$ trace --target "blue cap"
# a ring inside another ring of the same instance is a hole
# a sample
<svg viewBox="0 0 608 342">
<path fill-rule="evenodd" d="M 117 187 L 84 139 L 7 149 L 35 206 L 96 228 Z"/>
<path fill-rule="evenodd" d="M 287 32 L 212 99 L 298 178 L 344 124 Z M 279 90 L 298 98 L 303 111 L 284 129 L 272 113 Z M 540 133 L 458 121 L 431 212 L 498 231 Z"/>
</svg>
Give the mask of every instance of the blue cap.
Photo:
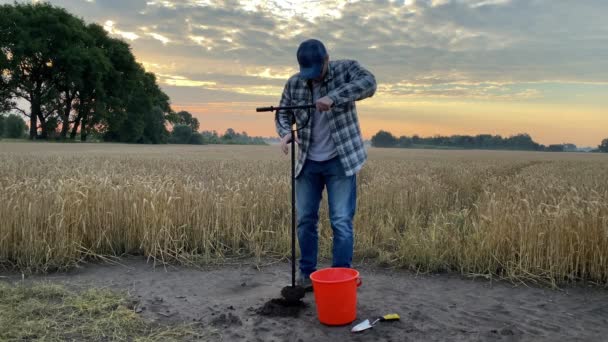
<svg viewBox="0 0 608 342">
<path fill-rule="evenodd" d="M 315 39 L 311 39 L 303 42 L 300 45 L 297 52 L 297 57 L 300 68 L 300 77 L 306 79 L 313 79 L 317 78 L 321 75 L 323 68 L 325 59 L 328 54 L 323 43 Z"/>
</svg>

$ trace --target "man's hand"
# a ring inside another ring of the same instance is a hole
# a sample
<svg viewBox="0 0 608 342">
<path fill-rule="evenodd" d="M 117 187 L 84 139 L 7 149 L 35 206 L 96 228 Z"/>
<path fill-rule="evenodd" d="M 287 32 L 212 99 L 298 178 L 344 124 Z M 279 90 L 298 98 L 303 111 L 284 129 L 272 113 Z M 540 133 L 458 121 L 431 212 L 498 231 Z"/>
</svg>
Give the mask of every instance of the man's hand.
<svg viewBox="0 0 608 342">
<path fill-rule="evenodd" d="M 316 108 L 319 112 L 323 112 L 328 111 L 330 110 L 333 104 L 333 100 L 327 96 L 326 96 L 319 99 L 315 102 Z"/>
<path fill-rule="evenodd" d="M 291 133 L 287 133 L 281 140 L 281 148 L 284 154 L 288 154 L 289 152 L 289 145 L 292 141 L 291 137 Z M 298 137 L 296 136 L 295 140 L 298 145 L 300 144 L 300 141 Z"/>
</svg>

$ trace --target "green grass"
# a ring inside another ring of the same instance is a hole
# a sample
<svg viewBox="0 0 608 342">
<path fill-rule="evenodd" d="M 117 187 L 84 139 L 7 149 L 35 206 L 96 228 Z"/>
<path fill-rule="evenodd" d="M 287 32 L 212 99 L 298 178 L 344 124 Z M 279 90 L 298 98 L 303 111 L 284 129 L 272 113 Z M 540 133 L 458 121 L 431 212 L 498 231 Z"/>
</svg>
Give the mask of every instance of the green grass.
<svg viewBox="0 0 608 342">
<path fill-rule="evenodd" d="M 71 291 L 60 285 L 41 283 L 30 285 L 11 285 L 0 283 L 0 341 L 172 341 L 217 340 L 222 338 L 209 331 L 204 333 L 200 327 L 193 325 L 162 326 L 148 322 L 135 313 L 134 308 L 136 303 L 123 294 L 104 289 L 91 289 L 81 292 Z"/>
</svg>

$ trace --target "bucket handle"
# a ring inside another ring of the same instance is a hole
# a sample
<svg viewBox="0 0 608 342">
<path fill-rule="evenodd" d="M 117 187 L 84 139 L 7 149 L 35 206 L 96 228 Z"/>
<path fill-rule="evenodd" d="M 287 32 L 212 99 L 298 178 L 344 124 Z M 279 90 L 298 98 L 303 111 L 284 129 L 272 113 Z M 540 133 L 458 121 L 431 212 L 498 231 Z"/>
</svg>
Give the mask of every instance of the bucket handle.
<svg viewBox="0 0 608 342">
<path fill-rule="evenodd" d="M 362 285 L 362 281 L 361 277 L 357 277 L 356 279 L 356 283 L 357 287 L 360 287 Z"/>
</svg>

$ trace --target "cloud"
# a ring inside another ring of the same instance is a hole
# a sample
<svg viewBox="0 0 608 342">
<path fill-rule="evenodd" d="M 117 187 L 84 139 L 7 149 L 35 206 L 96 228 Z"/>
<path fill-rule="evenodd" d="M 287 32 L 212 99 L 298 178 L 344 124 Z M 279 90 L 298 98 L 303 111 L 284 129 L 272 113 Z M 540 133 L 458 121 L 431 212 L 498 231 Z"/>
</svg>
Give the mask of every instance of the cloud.
<svg viewBox="0 0 608 342">
<path fill-rule="evenodd" d="M 441 100 L 446 99 L 453 99 L 460 100 L 464 99 L 482 101 L 497 100 L 501 101 L 508 100 L 526 100 L 537 99 L 543 96 L 540 90 L 531 88 L 519 89 L 510 85 L 492 82 L 475 83 L 467 82 L 425 83 L 425 80 L 421 83 L 414 79 L 413 82 L 401 82 L 390 84 L 380 84 L 377 92 L 378 96 L 388 100 L 411 99 Z"/>
<path fill-rule="evenodd" d="M 104 29 L 111 34 L 118 36 L 127 40 L 133 41 L 139 38 L 140 38 L 140 36 L 133 32 L 129 32 L 123 31 L 120 30 L 115 27 L 115 23 L 111 20 L 109 20 L 104 23 Z"/>
<path fill-rule="evenodd" d="M 170 39 L 160 34 L 153 32 L 146 32 L 146 35 L 150 36 L 155 39 L 161 42 L 166 45 L 168 43 L 171 41 Z"/>
<path fill-rule="evenodd" d="M 338 0 L 334 1 L 266 0 L 157 0 L 141 1 L 98 0 L 91 2 L 83 0 L 53 0 L 53 4 L 65 7 L 88 20 L 104 23 L 107 30 L 117 36 L 129 40 L 138 59 L 156 67 L 152 70 L 187 77 L 189 83 L 170 78 L 160 79 L 165 85 L 207 86 L 210 81 L 241 94 L 245 91 L 240 86 L 249 86 L 253 94 L 277 95 L 265 88 L 273 89 L 297 69 L 295 50 L 302 40 L 315 36 L 325 42 L 333 58 L 354 58 L 374 72 L 386 93 L 396 96 L 461 96 L 475 98 L 489 98 L 506 95 L 521 99 L 539 98 L 548 94 L 532 85 L 539 82 L 566 82 L 571 85 L 607 82 L 608 76 L 608 28 L 604 20 L 608 12 L 608 2 L 600 0 L 571 1 L 563 0 Z M 502 89 L 511 94 L 498 94 L 498 90 L 487 88 L 494 84 L 518 84 L 522 86 Z M 432 83 L 431 89 L 402 85 Z M 532 97 L 521 88 L 538 89 Z"/>
<path fill-rule="evenodd" d="M 137 58 L 147 70 L 154 72 L 176 109 L 185 108 L 198 115 L 205 129 L 247 129 L 250 133 L 269 135 L 275 131 L 270 117 L 256 115 L 252 108 L 276 103 L 287 77 L 297 71 L 296 48 L 301 41 L 312 37 L 324 40 L 332 59 L 354 58 L 374 73 L 379 84 L 377 95 L 358 105 L 363 132 L 368 136 L 385 128 L 409 134 L 495 133 L 506 134 L 527 131 L 544 143 L 558 143 L 566 140 L 595 145 L 604 136 L 608 122 L 605 109 L 608 105 L 608 0 L 229 0 L 49 0 L 52 4 L 64 7 L 87 21 L 100 23 L 115 36 L 129 41 Z"/>
<path fill-rule="evenodd" d="M 267 67 L 269 68 L 254 68 L 256 69 L 246 71 L 246 75 L 260 78 L 265 79 L 274 79 L 285 80 L 287 79 L 296 72 L 296 68 L 283 68 L 279 69 L 273 68 Z"/>
</svg>

